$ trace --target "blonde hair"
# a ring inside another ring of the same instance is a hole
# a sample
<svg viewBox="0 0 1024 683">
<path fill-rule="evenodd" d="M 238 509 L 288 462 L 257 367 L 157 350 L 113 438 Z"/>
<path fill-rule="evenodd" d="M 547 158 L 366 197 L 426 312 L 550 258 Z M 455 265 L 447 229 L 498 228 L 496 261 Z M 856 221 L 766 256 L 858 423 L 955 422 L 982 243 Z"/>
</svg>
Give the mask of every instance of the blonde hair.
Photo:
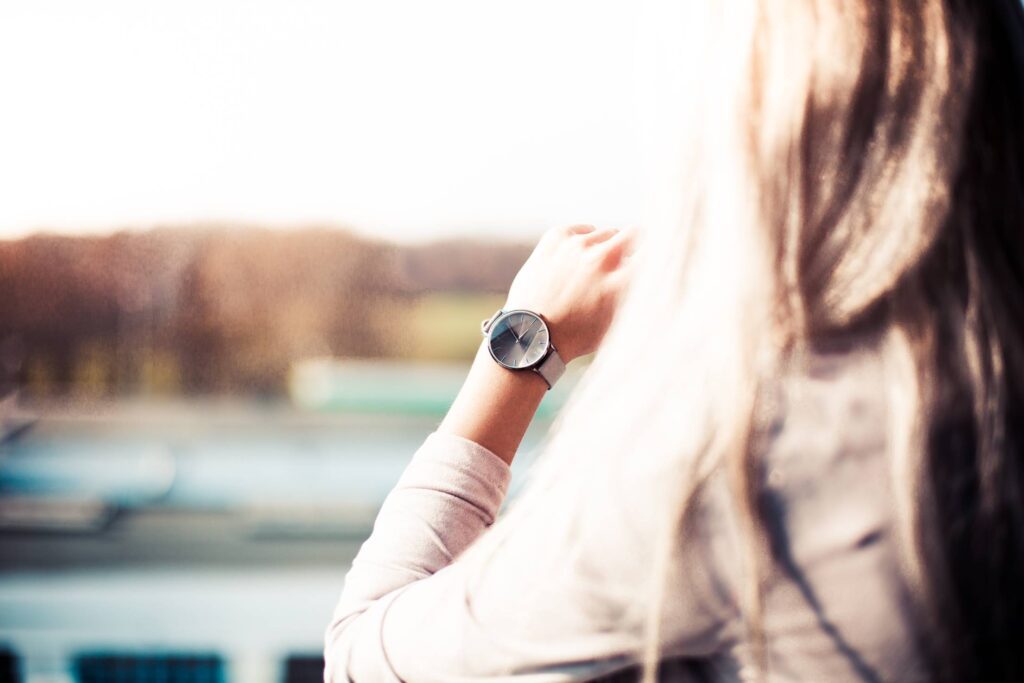
<svg viewBox="0 0 1024 683">
<path fill-rule="evenodd" d="M 652 491 L 667 511 L 647 599 L 645 680 L 653 681 L 657 662 L 667 564 L 683 539 L 690 503 L 709 474 L 723 468 L 730 477 L 748 587 L 741 599 L 754 661 L 763 673 L 768 668 L 759 585 L 772 560 L 758 505 L 760 454 L 753 445 L 762 386 L 823 339 L 868 330 L 885 341 L 894 488 L 908 583 L 918 598 L 935 673 L 951 680 L 1010 680 L 1014 665 L 1010 650 L 1023 635 L 1024 493 L 1019 469 L 1024 435 L 1024 239 L 1021 222 L 1024 211 L 1024 105 L 1024 21 L 1019 0 L 947 1 L 718 0 L 706 3 L 656 4 L 650 23 L 653 68 L 668 75 L 658 86 L 671 102 L 651 109 L 667 126 L 653 139 L 665 165 L 650 180 L 656 208 L 643 227 L 636 255 L 636 277 L 591 368 L 552 432 L 535 479 L 517 508 L 525 507 L 552 482 L 572 477 L 583 490 L 624 472 L 658 472 L 664 490 Z M 1002 546 L 997 550 L 973 544 L 959 563 L 951 552 L 971 534 Z M 564 523 L 568 543 L 588 521 L 582 516 Z M 932 503 L 937 495 L 950 496 L 955 508 L 945 511 Z"/>
</svg>

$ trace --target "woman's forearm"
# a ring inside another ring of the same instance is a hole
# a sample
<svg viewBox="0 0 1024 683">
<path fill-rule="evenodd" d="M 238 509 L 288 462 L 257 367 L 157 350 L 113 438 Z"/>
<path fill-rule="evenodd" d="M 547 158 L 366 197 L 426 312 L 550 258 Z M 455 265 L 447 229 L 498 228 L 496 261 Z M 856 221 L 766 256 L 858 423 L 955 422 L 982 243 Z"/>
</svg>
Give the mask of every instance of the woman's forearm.
<svg viewBox="0 0 1024 683">
<path fill-rule="evenodd" d="M 535 413 L 548 388 L 544 379 L 534 371 L 512 371 L 499 366 L 490 356 L 485 345 L 480 345 L 465 382 L 437 431 L 459 436 L 482 445 L 510 464 Z"/>
</svg>

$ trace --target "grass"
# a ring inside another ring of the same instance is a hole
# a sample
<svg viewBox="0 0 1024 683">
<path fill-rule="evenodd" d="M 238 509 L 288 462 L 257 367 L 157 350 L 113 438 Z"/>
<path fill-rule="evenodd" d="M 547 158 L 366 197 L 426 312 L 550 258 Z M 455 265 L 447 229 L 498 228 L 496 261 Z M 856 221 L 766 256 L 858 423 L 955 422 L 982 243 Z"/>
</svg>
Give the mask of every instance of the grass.
<svg viewBox="0 0 1024 683">
<path fill-rule="evenodd" d="M 456 293 L 435 293 L 422 296 L 413 303 L 407 317 L 407 333 L 398 342 L 400 357 L 418 360 L 471 360 L 482 340 L 479 328 L 481 321 L 489 317 L 503 305 L 505 296 L 500 294 Z"/>
</svg>

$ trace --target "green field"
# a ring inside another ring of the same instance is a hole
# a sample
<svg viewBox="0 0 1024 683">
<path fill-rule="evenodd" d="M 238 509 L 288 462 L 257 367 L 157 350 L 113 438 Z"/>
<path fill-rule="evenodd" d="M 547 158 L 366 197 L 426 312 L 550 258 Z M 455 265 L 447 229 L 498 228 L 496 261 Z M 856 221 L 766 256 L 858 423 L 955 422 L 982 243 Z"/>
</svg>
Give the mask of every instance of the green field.
<svg viewBox="0 0 1024 683">
<path fill-rule="evenodd" d="M 412 303 L 407 315 L 408 324 L 406 333 L 395 341 L 399 357 L 418 360 L 468 360 L 473 357 L 482 340 L 479 328 L 482 320 L 488 318 L 503 305 L 505 296 L 497 294 L 478 294 L 436 293 L 422 296 Z"/>
</svg>

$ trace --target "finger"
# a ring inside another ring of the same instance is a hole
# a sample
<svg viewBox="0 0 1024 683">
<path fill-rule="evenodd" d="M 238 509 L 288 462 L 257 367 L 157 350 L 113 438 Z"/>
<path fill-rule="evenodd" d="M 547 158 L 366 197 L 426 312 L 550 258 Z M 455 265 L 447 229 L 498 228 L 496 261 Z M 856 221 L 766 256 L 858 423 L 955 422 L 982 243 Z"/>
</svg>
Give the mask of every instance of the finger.
<svg viewBox="0 0 1024 683">
<path fill-rule="evenodd" d="M 636 229 L 629 228 L 618 231 L 600 243 L 600 249 L 604 252 L 603 259 L 606 266 L 612 269 L 618 267 L 624 258 L 632 254 L 635 240 Z"/>
<path fill-rule="evenodd" d="M 593 232 L 596 230 L 594 225 L 578 224 L 576 225 L 571 225 L 564 228 L 565 234 L 570 235 L 581 235 Z"/>
<path fill-rule="evenodd" d="M 633 279 L 634 274 L 636 270 L 636 260 L 628 255 L 624 255 L 620 260 L 618 267 L 613 271 L 607 274 L 607 283 L 611 289 L 619 294 L 626 289 Z"/>
<path fill-rule="evenodd" d="M 582 239 L 585 246 L 590 246 L 602 243 L 607 241 L 614 237 L 619 231 L 617 228 L 606 228 L 605 229 L 595 230 L 585 235 Z"/>
<path fill-rule="evenodd" d="M 629 226 L 618 230 L 614 238 L 614 243 L 623 243 L 627 249 L 632 250 L 635 245 L 638 234 L 638 229 L 634 226 Z"/>
</svg>

